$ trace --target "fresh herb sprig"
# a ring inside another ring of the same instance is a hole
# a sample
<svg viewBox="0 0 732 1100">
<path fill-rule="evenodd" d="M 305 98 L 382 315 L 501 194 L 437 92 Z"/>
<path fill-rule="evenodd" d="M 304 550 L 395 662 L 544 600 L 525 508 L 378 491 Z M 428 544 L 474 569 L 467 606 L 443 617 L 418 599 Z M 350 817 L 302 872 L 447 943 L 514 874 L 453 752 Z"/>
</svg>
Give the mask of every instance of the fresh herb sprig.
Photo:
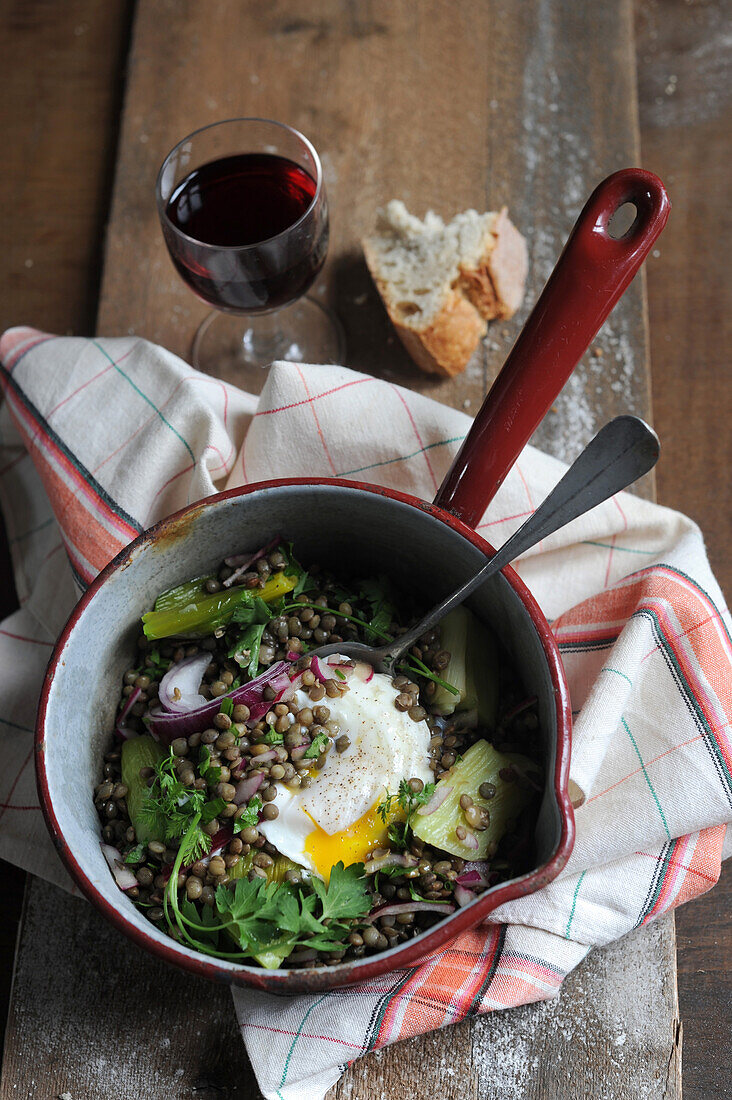
<svg viewBox="0 0 732 1100">
<path fill-rule="evenodd" d="M 209 800 L 205 791 L 190 787 L 181 782 L 175 771 L 175 756 L 171 748 L 168 756 L 161 758 L 155 766 L 154 782 L 139 811 L 140 816 L 150 830 L 163 835 L 166 841 L 174 841 L 181 837 L 178 857 L 181 866 L 188 866 L 210 850 L 211 839 L 202 827 L 215 819 L 225 804 L 221 798 Z"/>
<path fill-rule="evenodd" d="M 249 800 L 243 813 L 238 817 L 233 826 L 233 833 L 237 834 L 247 827 L 256 826 L 258 822 L 260 813 L 263 807 L 263 803 L 260 797 L 254 794 Z"/>
<path fill-rule="evenodd" d="M 215 897 L 215 912 L 209 910 L 205 923 L 194 908 L 181 904 L 175 883 L 178 868 L 174 868 L 164 895 L 164 907 L 167 920 L 183 939 L 198 949 L 214 956 L 233 959 L 265 956 L 281 961 L 297 946 L 306 946 L 320 952 L 332 953 L 342 948 L 352 920 L 369 913 L 371 899 L 364 878 L 363 863 L 346 867 L 340 862 L 333 867 L 328 887 L 316 877 L 310 881 L 311 892 L 289 883 L 268 883 L 263 879 L 238 879 L 233 890 L 225 886 L 218 886 Z M 215 932 L 224 933 L 240 950 L 228 952 L 220 949 L 220 940 L 215 938 Z"/>
<path fill-rule="evenodd" d="M 409 830 L 412 817 L 419 807 L 427 803 L 433 795 L 435 788 L 435 783 L 429 783 L 424 786 L 421 792 L 412 791 L 409 780 L 401 779 L 397 793 L 387 793 L 386 799 L 377 806 L 377 812 L 385 824 L 397 808 L 405 813 L 403 820 L 389 822 L 387 831 L 390 840 L 397 847 L 403 849 L 407 847 Z"/>
<path fill-rule="evenodd" d="M 443 687 L 452 694 L 459 696 L 460 693 L 458 688 L 441 678 L 429 669 L 427 665 L 413 654 L 407 653 L 403 662 L 396 666 L 399 670 L 412 676 L 418 676 L 429 680 Z"/>
<path fill-rule="evenodd" d="M 314 609 L 319 615 L 330 614 L 336 617 L 341 618 L 361 626 L 366 630 L 371 629 L 384 641 L 391 641 L 392 637 L 379 628 L 371 627 L 369 621 L 363 618 L 352 614 L 345 614 L 337 609 L 306 601 L 299 601 L 295 603 L 286 604 L 282 609 L 283 613 L 308 607 Z"/>
</svg>

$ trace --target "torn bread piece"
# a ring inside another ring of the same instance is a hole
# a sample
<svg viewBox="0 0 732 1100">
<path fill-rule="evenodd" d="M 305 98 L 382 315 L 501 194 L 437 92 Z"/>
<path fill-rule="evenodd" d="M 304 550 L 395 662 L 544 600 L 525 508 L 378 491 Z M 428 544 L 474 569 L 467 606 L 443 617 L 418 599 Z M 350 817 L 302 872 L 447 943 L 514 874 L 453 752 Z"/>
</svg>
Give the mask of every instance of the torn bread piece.
<svg viewBox="0 0 732 1100">
<path fill-rule="evenodd" d="M 526 242 L 508 218 L 506 207 L 496 213 L 479 214 L 472 209 L 459 214 L 447 224 L 430 210 L 422 221 L 409 213 L 401 200 L 393 200 L 378 215 L 376 232 L 362 241 L 367 264 L 391 320 L 407 350 L 419 367 L 428 372 L 451 376 L 462 372 L 486 331 L 486 320 L 511 318 L 522 302 L 528 265 Z"/>
</svg>

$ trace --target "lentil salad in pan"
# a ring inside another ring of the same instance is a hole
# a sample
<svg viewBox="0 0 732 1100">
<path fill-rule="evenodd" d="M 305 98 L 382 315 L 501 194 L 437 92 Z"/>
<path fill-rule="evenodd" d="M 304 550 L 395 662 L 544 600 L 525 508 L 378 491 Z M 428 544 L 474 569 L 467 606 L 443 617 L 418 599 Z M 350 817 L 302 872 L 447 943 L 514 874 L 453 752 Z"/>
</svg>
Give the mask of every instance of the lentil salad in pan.
<svg viewBox="0 0 732 1100">
<path fill-rule="evenodd" d="M 143 615 L 137 666 L 125 672 L 114 736 L 94 798 L 102 826 L 102 848 L 118 885 L 155 925 L 183 944 L 210 956 L 275 968 L 322 966 L 383 951 L 418 935 L 491 887 L 532 868 L 534 828 L 543 784 L 536 699 L 524 698 L 519 679 L 487 628 L 461 606 L 411 648 L 394 679 L 343 657 L 311 658 L 307 652 L 327 643 L 358 639 L 370 644 L 391 640 L 417 619 L 407 594 L 394 591 L 386 578 L 347 580 L 313 565 L 305 571 L 288 544 L 278 539 L 258 552 L 227 558 L 215 573 L 194 579 L 158 596 L 153 610 Z"/>
</svg>

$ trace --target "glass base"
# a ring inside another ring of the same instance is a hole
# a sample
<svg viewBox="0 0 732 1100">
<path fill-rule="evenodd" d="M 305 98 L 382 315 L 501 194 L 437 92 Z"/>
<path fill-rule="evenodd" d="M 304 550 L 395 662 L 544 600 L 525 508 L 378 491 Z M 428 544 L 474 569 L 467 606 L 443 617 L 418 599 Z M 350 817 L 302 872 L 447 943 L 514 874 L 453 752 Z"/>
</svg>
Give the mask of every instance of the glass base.
<svg viewBox="0 0 732 1100">
<path fill-rule="evenodd" d="M 288 307 L 268 314 L 244 316 L 213 311 L 204 319 L 194 337 L 192 347 L 192 365 L 198 370 L 224 379 L 252 393 L 261 393 L 270 364 L 279 359 L 307 363 L 343 363 L 345 343 L 342 327 L 335 316 L 315 299 L 304 297 Z"/>
</svg>

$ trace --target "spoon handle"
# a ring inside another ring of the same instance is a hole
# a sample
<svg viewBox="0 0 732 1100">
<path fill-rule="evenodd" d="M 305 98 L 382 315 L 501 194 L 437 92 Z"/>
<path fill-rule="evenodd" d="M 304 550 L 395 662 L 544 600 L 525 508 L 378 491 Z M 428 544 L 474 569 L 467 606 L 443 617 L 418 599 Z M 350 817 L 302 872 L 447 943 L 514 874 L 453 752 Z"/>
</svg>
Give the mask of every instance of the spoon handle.
<svg viewBox="0 0 732 1100">
<path fill-rule="evenodd" d="M 615 418 L 602 428 L 581 453 L 552 491 L 538 508 L 477 574 L 434 609 L 408 633 L 399 637 L 396 644 L 384 648 L 395 656 L 413 644 L 417 639 L 475 591 L 487 578 L 534 545 L 571 521 L 625 488 L 653 468 L 658 458 L 660 448 L 657 436 L 645 422 L 635 416 L 623 415 Z"/>
</svg>

